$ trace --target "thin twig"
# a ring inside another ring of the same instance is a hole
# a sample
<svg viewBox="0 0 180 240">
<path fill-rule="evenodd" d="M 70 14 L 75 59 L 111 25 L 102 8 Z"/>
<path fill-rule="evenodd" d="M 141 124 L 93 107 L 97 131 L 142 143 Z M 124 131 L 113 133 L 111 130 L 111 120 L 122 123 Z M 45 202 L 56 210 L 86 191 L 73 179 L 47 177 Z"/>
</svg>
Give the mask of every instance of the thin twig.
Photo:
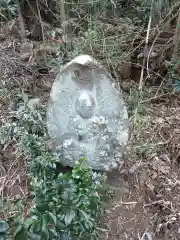
<svg viewBox="0 0 180 240">
<path fill-rule="evenodd" d="M 139 103 L 141 104 L 153 101 L 154 100 L 159 99 L 166 96 L 170 96 L 174 94 L 172 93 L 167 93 L 159 95 L 158 95 L 142 101 Z"/>
<path fill-rule="evenodd" d="M 169 201 L 161 200 L 157 200 L 159 201 L 155 201 L 144 205 L 144 207 L 147 207 L 159 204 L 161 205 L 165 204 L 163 205 L 170 205 L 170 202 Z"/>
<path fill-rule="evenodd" d="M 153 10 L 154 0 L 152 0 L 151 4 L 151 8 L 149 20 L 148 25 L 146 37 L 144 52 L 143 66 L 142 67 L 140 79 L 139 84 L 139 90 L 142 90 L 142 86 L 144 74 L 144 68 L 146 60 L 146 56 L 147 56 L 148 49 L 149 35 L 151 26 L 152 18 L 152 14 Z"/>
</svg>

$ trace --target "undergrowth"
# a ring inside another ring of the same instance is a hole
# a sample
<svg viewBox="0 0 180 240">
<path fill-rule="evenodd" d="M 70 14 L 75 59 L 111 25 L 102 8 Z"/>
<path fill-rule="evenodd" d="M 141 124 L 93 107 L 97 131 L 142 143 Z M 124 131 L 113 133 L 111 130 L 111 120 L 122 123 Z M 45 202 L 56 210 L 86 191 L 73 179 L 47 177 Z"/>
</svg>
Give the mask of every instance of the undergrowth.
<svg viewBox="0 0 180 240">
<path fill-rule="evenodd" d="M 45 115 L 43 109 L 36 109 L 29 101 L 23 102 L 17 103 L 18 109 L 12 112 L 8 122 L 5 122 L 0 129 L 0 143 L 4 148 L 13 142 L 16 149 L 16 154 L 22 154 L 27 161 L 28 177 L 28 195 L 24 198 L 17 199 L 13 201 L 2 197 L 0 203 L 0 239 L 33 240 L 58 239 L 56 240 L 75 239 L 99 239 L 100 230 L 99 225 L 100 218 L 103 213 L 104 201 L 108 199 L 109 191 L 105 184 L 105 176 L 99 173 L 93 172 L 84 159 L 77 161 L 76 166 L 69 172 L 64 174 L 59 172 L 57 166 L 59 161 L 58 156 L 54 154 L 48 149 L 47 144 L 48 139 L 46 130 L 45 119 Z"/>
<path fill-rule="evenodd" d="M 5 21 L 10 20 L 16 15 L 17 11 L 17 2 L 12 0 L 1 0 L 0 3 L 0 17 L 1 21 Z"/>
</svg>

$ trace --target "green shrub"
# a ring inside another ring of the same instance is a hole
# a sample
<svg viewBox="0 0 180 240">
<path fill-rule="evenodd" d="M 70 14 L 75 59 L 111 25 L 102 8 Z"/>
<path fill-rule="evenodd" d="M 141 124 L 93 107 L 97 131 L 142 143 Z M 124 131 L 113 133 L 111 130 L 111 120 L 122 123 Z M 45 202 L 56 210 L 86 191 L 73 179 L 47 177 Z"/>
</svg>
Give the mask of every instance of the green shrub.
<svg viewBox="0 0 180 240">
<path fill-rule="evenodd" d="M 49 151 L 46 146 L 47 136 L 44 121 L 45 120 L 37 110 L 28 109 L 27 104 L 21 104 L 18 110 L 14 114 L 11 121 L 0 128 L 1 140 L 1 144 L 6 144 L 13 139 L 16 145 L 17 152 L 23 154 L 27 159 L 29 182 L 29 196 L 25 199 L 20 199 L 20 204 L 14 203 L 13 215 L 7 217 L 3 217 L 3 221 L 0 222 L 0 239 L 9 239 L 23 240 L 52 239 L 98 239 L 99 233 L 98 227 L 100 218 L 103 212 L 104 203 L 107 199 L 107 194 L 108 188 L 105 187 L 105 176 L 92 171 L 85 159 L 78 160 L 76 165 L 70 172 L 62 174 L 58 170 L 56 166 L 58 162 L 58 156 Z M 24 207 L 30 206 L 24 218 Z M 11 132 L 10 138 L 7 137 L 7 132 Z M 5 136 L 4 140 L 2 136 Z M 5 201 L 2 205 L 4 206 Z"/>
<path fill-rule="evenodd" d="M 172 61 L 167 61 L 166 64 L 168 71 L 168 79 L 167 83 L 168 87 L 173 88 L 173 89 L 175 92 L 179 92 L 180 90 L 180 73 L 179 68 L 180 62 L 178 60 L 172 59 L 170 60 Z"/>
<path fill-rule="evenodd" d="M 97 229 L 100 217 L 102 213 L 102 206 L 105 192 L 103 184 L 104 180 L 100 174 L 93 173 L 92 169 L 85 165 L 85 160 L 78 161 L 74 169 L 70 173 L 60 174 L 54 179 L 47 181 L 37 181 L 37 179 L 31 179 L 31 183 L 33 184 L 34 198 L 34 206 L 29 210 L 28 215 L 22 222 L 22 214 L 19 210 L 11 220 L 7 219 L 0 222 L 0 233 L 9 235 L 10 239 L 24 240 L 29 239 L 81 239 L 98 239 L 99 233 Z"/>
</svg>

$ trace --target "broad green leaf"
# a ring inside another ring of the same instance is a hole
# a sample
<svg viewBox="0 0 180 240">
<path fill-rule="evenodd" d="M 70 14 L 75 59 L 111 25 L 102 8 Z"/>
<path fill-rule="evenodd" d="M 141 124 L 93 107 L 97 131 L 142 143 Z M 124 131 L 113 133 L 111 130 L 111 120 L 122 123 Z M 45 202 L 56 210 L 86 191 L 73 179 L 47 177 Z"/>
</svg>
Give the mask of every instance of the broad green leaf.
<svg viewBox="0 0 180 240">
<path fill-rule="evenodd" d="M 33 217 L 36 219 L 37 219 L 41 218 L 41 214 L 42 215 L 38 210 L 36 207 L 35 209 L 32 210 L 34 211 L 32 211 L 34 215 Z"/>
<path fill-rule="evenodd" d="M 56 224 L 56 220 L 57 218 L 53 213 L 49 212 L 48 213 L 48 214 L 53 221 L 55 225 Z"/>
<path fill-rule="evenodd" d="M 48 211 L 48 203 L 39 203 L 36 207 L 39 212 L 42 213 L 44 213 L 47 209 Z"/>
<path fill-rule="evenodd" d="M 57 228 L 62 230 L 66 228 L 66 225 L 60 220 L 58 218 L 56 224 Z"/>
<path fill-rule="evenodd" d="M 65 220 L 64 218 L 66 226 L 70 225 L 75 216 L 75 212 L 72 210 L 70 211 L 65 215 Z"/>
<path fill-rule="evenodd" d="M 27 235 L 27 233 L 25 229 L 23 228 L 22 228 L 15 237 L 15 240 L 28 240 Z"/>
<path fill-rule="evenodd" d="M 89 222 L 90 221 L 90 217 L 87 213 L 86 215 L 86 212 L 81 209 L 79 209 L 79 211 L 86 221 Z"/>
<path fill-rule="evenodd" d="M 40 240 L 41 238 L 42 237 L 37 234 L 31 233 L 27 233 L 28 237 L 28 240 Z"/>
<path fill-rule="evenodd" d="M 0 220 L 0 233 L 7 233 L 8 229 L 9 231 L 9 226 L 7 222 L 3 220 Z"/>
<path fill-rule="evenodd" d="M 28 230 L 32 233 L 36 233 L 40 231 L 42 226 L 41 223 L 41 221 L 37 221 L 30 226 L 30 230 Z"/>
<path fill-rule="evenodd" d="M 50 228 L 49 231 L 52 235 L 54 237 L 58 236 L 57 235 L 56 229 L 52 228 Z"/>
<path fill-rule="evenodd" d="M 60 235 L 57 237 L 57 240 L 72 240 L 72 238 L 71 238 L 69 233 L 63 232 L 58 234 Z"/>
<path fill-rule="evenodd" d="M 47 219 L 43 218 L 42 225 L 42 230 L 43 236 L 46 238 L 44 239 L 49 239 L 49 233 L 46 220 Z"/>
<path fill-rule="evenodd" d="M 27 218 L 24 222 L 24 226 L 27 230 L 35 221 L 38 221 L 36 219 L 32 218 Z"/>
<path fill-rule="evenodd" d="M 18 233 L 22 230 L 22 224 L 20 223 L 18 224 L 16 224 L 14 228 L 14 234 L 15 236 L 19 234 Z"/>
</svg>

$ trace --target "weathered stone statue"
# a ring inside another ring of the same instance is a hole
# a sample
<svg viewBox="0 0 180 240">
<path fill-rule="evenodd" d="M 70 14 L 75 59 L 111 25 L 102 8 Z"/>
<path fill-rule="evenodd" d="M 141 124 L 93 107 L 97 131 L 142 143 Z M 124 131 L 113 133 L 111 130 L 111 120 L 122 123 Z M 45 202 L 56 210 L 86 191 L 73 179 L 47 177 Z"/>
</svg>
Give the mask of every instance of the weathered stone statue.
<svg viewBox="0 0 180 240">
<path fill-rule="evenodd" d="M 112 78 L 105 68 L 94 59 L 87 55 L 81 55 L 65 65 L 56 79 L 52 87 L 47 115 L 47 121 L 48 131 L 55 144 L 52 150 L 58 152 L 60 155 L 60 163 L 65 166 L 73 167 L 76 161 L 83 157 L 85 157 L 94 170 L 103 170 L 108 171 L 116 168 L 123 163 L 122 154 L 127 143 L 128 139 L 128 117 L 126 108 L 123 99 L 121 91 L 117 87 Z"/>
</svg>

